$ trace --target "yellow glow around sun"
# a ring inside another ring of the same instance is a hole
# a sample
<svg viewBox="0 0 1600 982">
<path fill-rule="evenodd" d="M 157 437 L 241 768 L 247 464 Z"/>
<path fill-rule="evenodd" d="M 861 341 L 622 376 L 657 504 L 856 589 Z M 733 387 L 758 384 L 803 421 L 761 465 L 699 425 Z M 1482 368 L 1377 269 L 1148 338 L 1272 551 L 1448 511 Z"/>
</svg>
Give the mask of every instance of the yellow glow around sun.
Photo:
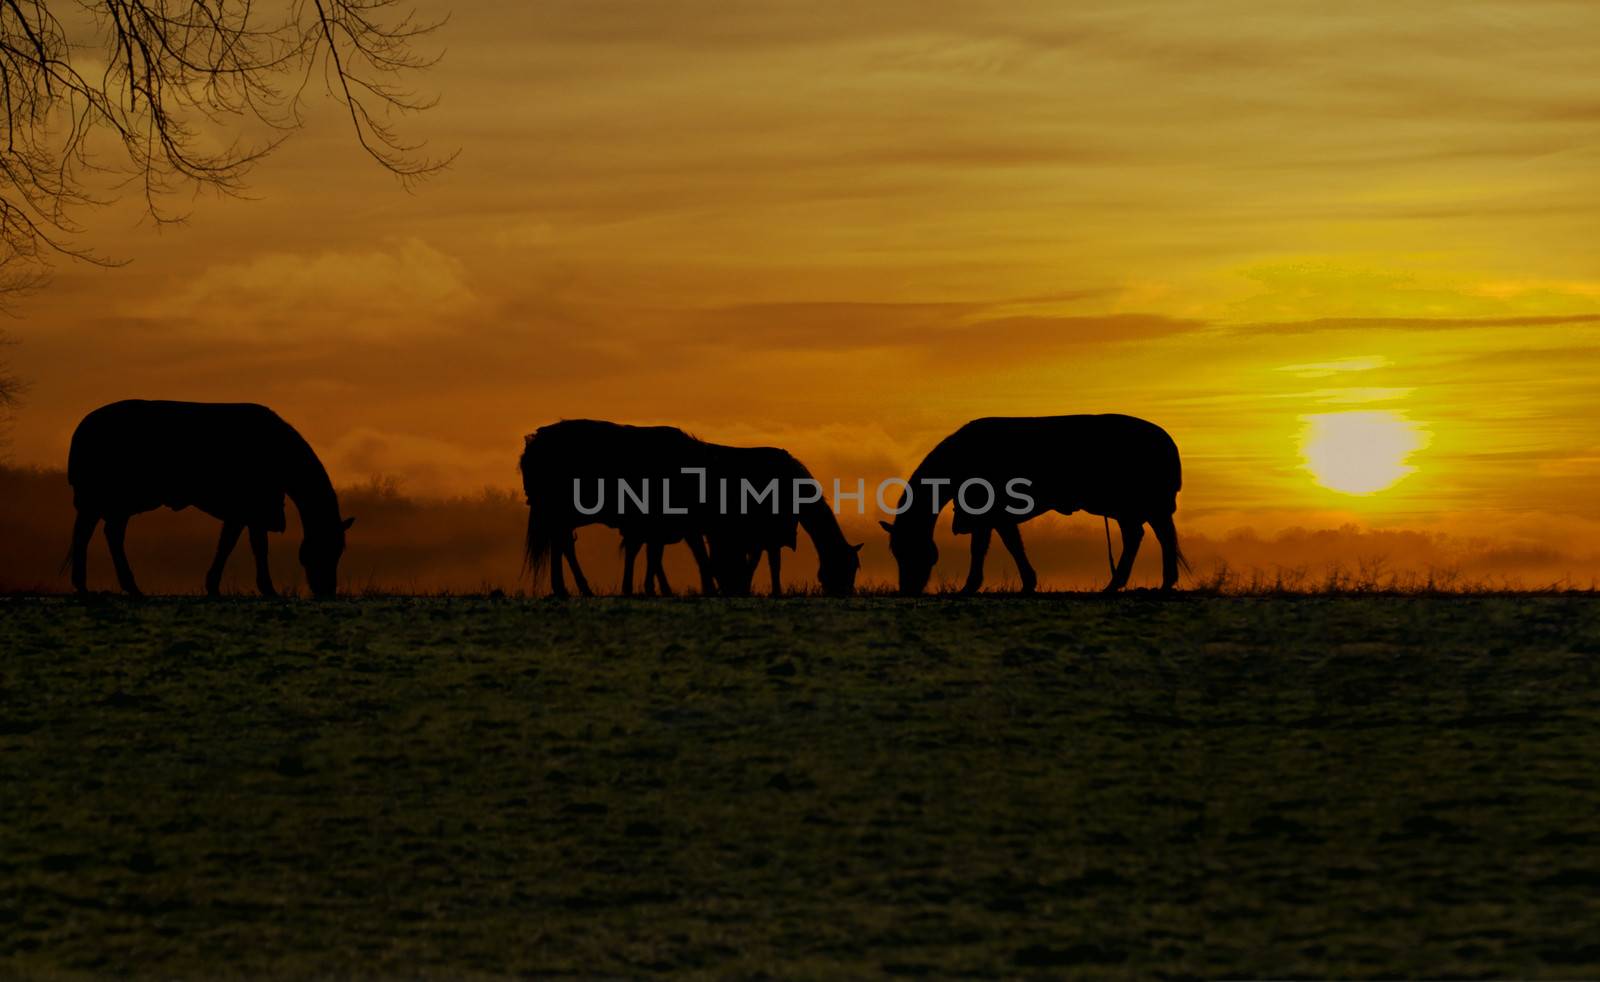
<svg viewBox="0 0 1600 982">
<path fill-rule="evenodd" d="M 1406 462 L 1411 454 L 1428 443 L 1428 434 L 1420 426 L 1397 413 L 1389 411 L 1353 411 L 1302 416 L 1306 425 L 1301 437 L 1301 451 L 1307 468 L 1320 486 L 1349 495 L 1370 495 L 1391 487 L 1417 469 Z"/>
</svg>

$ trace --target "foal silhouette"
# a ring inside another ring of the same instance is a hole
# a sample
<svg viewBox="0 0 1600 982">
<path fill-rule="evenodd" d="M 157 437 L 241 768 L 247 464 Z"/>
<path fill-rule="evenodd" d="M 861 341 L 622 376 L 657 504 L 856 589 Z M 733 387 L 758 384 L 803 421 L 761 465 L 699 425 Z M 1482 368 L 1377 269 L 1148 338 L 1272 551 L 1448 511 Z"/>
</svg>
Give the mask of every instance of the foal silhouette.
<svg viewBox="0 0 1600 982">
<path fill-rule="evenodd" d="M 88 414 L 73 433 L 67 471 L 77 513 L 70 556 L 73 587 L 86 593 L 88 543 L 102 518 L 120 587 L 131 596 L 140 594 L 125 553 L 125 532 L 130 516 L 165 506 L 177 511 L 192 505 L 224 523 L 215 558 L 206 578 L 207 593 L 217 596 L 225 563 L 243 530 L 248 529 L 261 594 L 276 595 L 269 573 L 267 533 L 285 530 L 285 495 L 295 502 L 305 534 L 298 555 L 313 594 L 323 598 L 336 593 L 337 567 L 352 520 L 341 518 L 336 494 L 326 472 L 310 446 L 292 426 L 261 405 L 130 400 L 109 404 Z"/>
<path fill-rule="evenodd" d="M 925 587 L 939 554 L 932 537 L 939 510 L 969 480 L 986 481 L 995 493 L 991 508 L 970 510 L 955 500 L 952 528 L 956 534 L 971 534 L 971 567 L 962 592 L 974 593 L 982 586 L 984 562 L 992 533 L 997 533 L 1017 564 L 1025 594 L 1034 590 L 1038 579 L 1026 556 L 1017 525 L 1049 510 L 1067 514 L 1080 510 L 1118 521 L 1124 545 L 1106 592 L 1116 591 L 1127 583 L 1147 522 L 1163 548 L 1163 590 L 1177 583 L 1179 563 L 1184 563 L 1172 518 L 1181 484 L 1181 466 L 1177 446 L 1163 428 L 1142 419 L 1115 414 L 1042 417 L 990 417 L 969 422 L 939 443 L 915 469 L 895 522 L 882 522 L 898 565 L 901 592 L 918 595 Z M 1033 500 L 1030 506 L 1006 496 L 1008 485 L 1018 477 L 1031 483 L 1021 489 Z M 937 509 L 927 481 L 942 481 Z"/>
</svg>

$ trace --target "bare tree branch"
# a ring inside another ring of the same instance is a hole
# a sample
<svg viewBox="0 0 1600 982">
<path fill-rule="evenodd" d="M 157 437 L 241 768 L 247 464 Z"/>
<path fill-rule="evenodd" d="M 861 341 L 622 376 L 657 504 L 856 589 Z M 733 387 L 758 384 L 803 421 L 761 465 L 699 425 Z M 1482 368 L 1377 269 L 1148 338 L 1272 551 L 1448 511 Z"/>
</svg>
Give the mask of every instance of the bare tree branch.
<svg viewBox="0 0 1600 982">
<path fill-rule="evenodd" d="M 4 445 L 4 429 L 11 421 L 11 413 L 18 405 L 25 386 L 21 379 L 10 372 L 4 361 L 0 361 L 0 446 Z M 16 343 L 0 332 L 0 348 Z"/>
<path fill-rule="evenodd" d="M 408 186 L 446 167 L 454 155 L 429 156 L 424 145 L 401 138 L 395 120 L 433 105 L 404 87 L 404 78 L 437 62 L 414 47 L 443 21 L 419 21 L 395 0 L 17 0 L 0 0 L 0 293 L 6 292 L 8 275 L 26 282 L 59 254 L 105 264 L 107 260 L 75 245 L 79 212 L 110 202 L 103 185 L 137 187 L 149 214 L 159 223 L 183 220 L 167 203 L 178 192 L 205 189 L 239 195 L 251 167 L 301 124 L 301 104 L 307 81 L 321 70 L 328 93 L 345 107 L 360 147 Z M 238 131 L 262 122 L 275 134 L 249 142 Z"/>
</svg>

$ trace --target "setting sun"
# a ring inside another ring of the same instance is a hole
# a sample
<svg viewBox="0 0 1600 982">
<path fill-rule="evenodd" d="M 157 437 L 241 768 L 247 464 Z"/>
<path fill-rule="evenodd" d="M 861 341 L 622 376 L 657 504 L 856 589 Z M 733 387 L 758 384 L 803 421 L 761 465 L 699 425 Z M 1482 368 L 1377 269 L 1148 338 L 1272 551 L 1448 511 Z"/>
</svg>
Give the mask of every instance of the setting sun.
<svg viewBox="0 0 1600 982">
<path fill-rule="evenodd" d="M 1427 432 L 1398 413 L 1387 411 L 1354 411 L 1306 416 L 1301 447 L 1306 466 L 1320 486 L 1346 494 L 1369 495 L 1391 487 L 1417 468 L 1407 463 L 1410 455 L 1428 443 Z"/>
</svg>

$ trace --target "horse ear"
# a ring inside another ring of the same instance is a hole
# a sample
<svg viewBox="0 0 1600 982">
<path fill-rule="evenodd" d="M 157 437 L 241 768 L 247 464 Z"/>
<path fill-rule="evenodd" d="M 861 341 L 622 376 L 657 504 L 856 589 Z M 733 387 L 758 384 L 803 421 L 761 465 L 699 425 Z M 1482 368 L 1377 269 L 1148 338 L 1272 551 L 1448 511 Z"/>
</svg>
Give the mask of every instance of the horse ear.
<svg viewBox="0 0 1600 982">
<path fill-rule="evenodd" d="M 355 521 L 354 516 L 343 520 L 342 526 L 345 530 L 349 530 L 353 525 Z"/>
<path fill-rule="evenodd" d="M 880 520 L 879 524 L 885 531 L 891 534 L 893 533 L 893 525 L 891 522 Z"/>
<path fill-rule="evenodd" d="M 852 546 L 853 550 L 858 554 L 864 547 L 864 543 L 856 544 Z"/>
</svg>

